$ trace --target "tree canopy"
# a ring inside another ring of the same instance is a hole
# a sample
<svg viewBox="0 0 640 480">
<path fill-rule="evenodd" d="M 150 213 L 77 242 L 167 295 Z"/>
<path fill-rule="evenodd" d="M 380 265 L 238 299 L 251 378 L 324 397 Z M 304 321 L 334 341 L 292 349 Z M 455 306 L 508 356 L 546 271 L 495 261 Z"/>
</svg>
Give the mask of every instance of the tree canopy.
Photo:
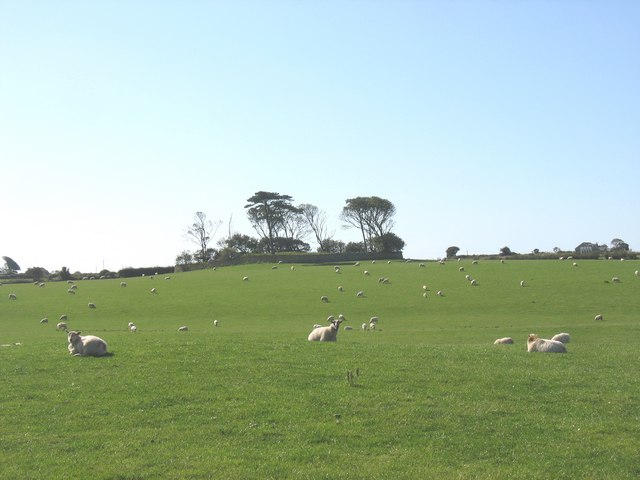
<svg viewBox="0 0 640 480">
<path fill-rule="evenodd" d="M 277 251 L 276 238 L 281 237 L 295 239 L 299 226 L 293 217 L 300 214 L 300 210 L 292 204 L 293 198 L 288 195 L 284 195 L 274 192 L 259 191 L 249 198 L 246 206 L 248 219 L 259 236 L 267 242 L 267 247 L 268 253 L 274 253 Z"/>
<path fill-rule="evenodd" d="M 359 197 L 347 199 L 341 214 L 341 218 L 348 226 L 359 229 L 362 235 L 365 251 L 373 251 L 375 247 L 372 243 L 373 237 L 381 237 L 390 232 L 394 225 L 395 206 L 388 200 L 375 196 L 369 197 Z"/>
</svg>

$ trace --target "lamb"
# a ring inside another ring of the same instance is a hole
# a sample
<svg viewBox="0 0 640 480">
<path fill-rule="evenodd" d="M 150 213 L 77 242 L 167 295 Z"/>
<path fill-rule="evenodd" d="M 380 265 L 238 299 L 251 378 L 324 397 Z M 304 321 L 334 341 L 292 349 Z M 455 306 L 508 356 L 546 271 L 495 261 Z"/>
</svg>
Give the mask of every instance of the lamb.
<svg viewBox="0 0 640 480">
<path fill-rule="evenodd" d="M 535 334 L 529 334 L 527 342 L 527 346 L 528 352 L 535 352 L 558 353 L 566 353 L 567 351 L 565 346 L 562 342 L 555 340 L 541 339 Z"/>
<path fill-rule="evenodd" d="M 331 325 L 314 329 L 308 336 L 308 341 L 318 341 L 322 342 L 337 341 L 337 335 L 342 319 L 339 318 L 331 320 Z"/>
<path fill-rule="evenodd" d="M 554 335 L 552 338 L 552 340 L 558 341 L 564 344 L 569 343 L 570 339 L 570 334 L 568 333 L 561 333 Z"/>
<path fill-rule="evenodd" d="M 68 343 L 69 341 L 68 349 L 71 355 L 78 356 L 94 356 L 98 357 L 103 356 L 107 353 L 108 344 L 102 339 L 92 335 L 82 336 L 79 331 L 70 331 L 68 334 Z"/>
<path fill-rule="evenodd" d="M 371 330 L 375 330 L 379 319 L 377 316 L 372 316 L 369 321 L 369 329 Z"/>
<path fill-rule="evenodd" d="M 368 325 L 367 323 L 363 323 L 361 327 L 363 331 L 369 330 L 368 329 Z"/>
<path fill-rule="evenodd" d="M 496 345 L 501 344 L 513 344 L 514 342 L 514 340 L 510 337 L 502 337 L 504 338 L 499 338 L 494 341 L 495 346 Z"/>
<path fill-rule="evenodd" d="M 68 331 L 68 328 L 66 323 L 64 322 L 59 322 L 58 324 L 57 322 L 56 328 L 57 330 L 61 330 Z"/>
<path fill-rule="evenodd" d="M 612 283 L 620 283 L 621 281 L 619 277 L 615 276 L 611 279 Z"/>
</svg>

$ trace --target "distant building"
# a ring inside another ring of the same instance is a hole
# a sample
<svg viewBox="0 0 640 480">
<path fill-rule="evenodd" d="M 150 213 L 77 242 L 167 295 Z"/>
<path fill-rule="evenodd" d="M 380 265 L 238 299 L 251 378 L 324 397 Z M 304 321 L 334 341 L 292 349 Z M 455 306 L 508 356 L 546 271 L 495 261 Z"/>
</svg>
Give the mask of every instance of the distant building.
<svg viewBox="0 0 640 480">
<path fill-rule="evenodd" d="M 607 245 L 600 245 L 597 243 L 587 242 L 583 242 L 575 248 L 575 252 L 582 255 L 586 255 L 590 254 L 597 253 L 601 254 L 607 251 Z"/>
</svg>

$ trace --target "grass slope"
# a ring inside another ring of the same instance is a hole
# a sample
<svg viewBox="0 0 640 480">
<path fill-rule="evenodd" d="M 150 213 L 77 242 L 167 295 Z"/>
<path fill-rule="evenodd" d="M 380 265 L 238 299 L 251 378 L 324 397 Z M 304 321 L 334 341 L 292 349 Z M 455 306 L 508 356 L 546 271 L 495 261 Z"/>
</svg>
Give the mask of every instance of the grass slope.
<svg viewBox="0 0 640 480">
<path fill-rule="evenodd" d="M 567 478 L 637 478 L 639 474 L 640 407 L 637 336 L 640 331 L 640 278 L 634 275 L 640 262 L 580 261 L 577 267 L 562 261 L 482 261 L 475 265 L 470 262 L 430 263 L 423 269 L 415 263 L 344 265 L 338 275 L 331 266 L 247 265 L 161 277 L 128 279 L 126 289 L 117 280 L 79 281 L 76 295 L 67 294 L 67 283 L 48 283 L 43 289 L 29 284 L 0 286 L 0 345 L 0 409 L 0 478 L 71 478 L 81 471 L 95 479 L 211 478 L 239 479 L 530 478 Z M 71 357 L 66 350 L 66 336 L 54 328 L 60 314 L 67 314 L 69 327 L 105 338 L 114 356 L 99 359 Z M 533 331 L 547 338 L 562 330 L 572 334 L 568 355 L 527 354 L 525 336 Z M 341 331 L 336 344 L 308 343 L 306 338 L 313 324 L 343 312 L 354 331 Z M 375 314 L 380 317 L 379 331 L 362 332 L 358 326 Z M 512 335 L 516 346 L 493 346 L 494 338 Z M 346 379 L 346 371 L 360 372 L 352 386 Z M 126 331 L 129 320 L 139 327 L 137 335 Z M 474 288 L 465 278 L 466 273 L 479 281 Z M 604 314 L 605 322 L 593 322 L 597 312 Z M 390 284 L 378 284 L 378 277 L 388 277 Z M 189 332 L 177 333 L 180 325 L 188 325 Z"/>
</svg>

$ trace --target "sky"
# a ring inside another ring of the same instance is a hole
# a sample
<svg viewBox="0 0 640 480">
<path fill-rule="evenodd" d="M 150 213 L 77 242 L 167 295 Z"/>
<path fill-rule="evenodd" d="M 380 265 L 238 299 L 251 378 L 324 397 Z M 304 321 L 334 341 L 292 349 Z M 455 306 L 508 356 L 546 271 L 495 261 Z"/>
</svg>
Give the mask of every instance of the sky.
<svg viewBox="0 0 640 480">
<path fill-rule="evenodd" d="M 22 266 L 87 272 L 173 264 L 181 251 L 198 249 L 185 234 L 197 210 L 221 224 L 211 246 L 232 232 L 258 236 L 246 218 L 245 204 L 257 190 L 293 196 L 293 204 L 311 203 L 326 213 L 334 240 L 359 241 L 358 231 L 344 228 L 339 216 L 348 198 L 375 195 L 390 200 L 396 207 L 394 232 L 405 241 L 404 258 L 431 259 L 443 257 L 448 246 L 459 246 L 461 254 L 497 254 L 504 245 L 517 252 L 572 250 L 583 241 L 605 244 L 618 237 L 640 251 L 640 211 L 638 207 L 640 165 L 640 2 L 580 0 L 441 0 L 209 1 L 203 0 L 23 1 L 0 0 L 0 255 L 10 256 Z"/>
</svg>

